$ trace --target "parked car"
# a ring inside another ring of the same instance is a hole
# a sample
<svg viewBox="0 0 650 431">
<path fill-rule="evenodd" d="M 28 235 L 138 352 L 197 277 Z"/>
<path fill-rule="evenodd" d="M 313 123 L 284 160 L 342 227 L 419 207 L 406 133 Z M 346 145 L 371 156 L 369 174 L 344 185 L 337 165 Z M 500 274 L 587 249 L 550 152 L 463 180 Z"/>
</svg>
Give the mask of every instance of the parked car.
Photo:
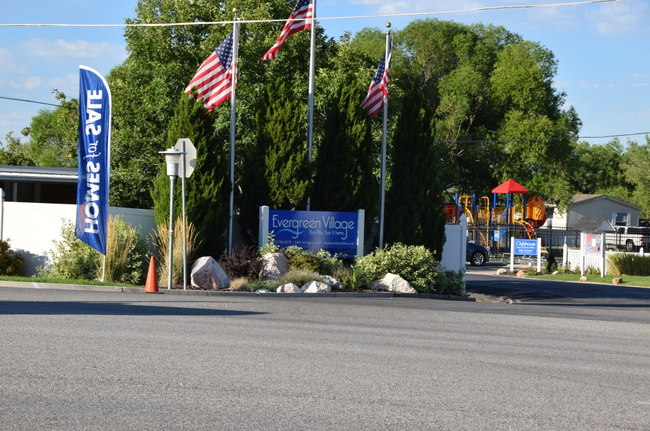
<svg viewBox="0 0 650 431">
<path fill-rule="evenodd" d="M 489 261 L 489 256 L 490 254 L 489 249 L 482 245 L 471 242 L 468 242 L 466 249 L 466 261 L 470 262 L 471 266 L 482 266 L 485 262 Z"/>
<path fill-rule="evenodd" d="M 650 239 L 650 228 L 637 226 L 615 226 L 615 233 L 606 233 L 606 245 L 620 250 L 624 250 L 628 252 L 633 252 L 637 251 L 641 248 L 647 249 L 649 247 Z"/>
</svg>

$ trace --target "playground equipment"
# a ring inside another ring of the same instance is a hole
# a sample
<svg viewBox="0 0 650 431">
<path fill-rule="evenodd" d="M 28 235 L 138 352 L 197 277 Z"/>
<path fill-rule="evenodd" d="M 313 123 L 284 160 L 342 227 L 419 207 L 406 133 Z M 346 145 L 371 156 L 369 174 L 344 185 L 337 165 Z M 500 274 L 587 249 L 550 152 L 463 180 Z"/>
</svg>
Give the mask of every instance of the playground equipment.
<svg viewBox="0 0 650 431">
<path fill-rule="evenodd" d="M 455 204 L 446 205 L 447 222 L 453 224 L 464 214 L 467 219 L 468 233 L 474 240 L 489 248 L 494 242 L 497 252 L 502 238 L 514 235 L 529 239 L 537 239 L 536 229 L 543 225 L 547 219 L 544 199 L 536 195 L 527 200 L 528 190 L 511 179 L 492 190 L 493 197 L 491 206 L 489 196 L 480 196 L 477 201 L 476 195 L 456 195 Z M 506 194 L 506 200 L 505 205 L 499 205 L 498 194 Z"/>
</svg>

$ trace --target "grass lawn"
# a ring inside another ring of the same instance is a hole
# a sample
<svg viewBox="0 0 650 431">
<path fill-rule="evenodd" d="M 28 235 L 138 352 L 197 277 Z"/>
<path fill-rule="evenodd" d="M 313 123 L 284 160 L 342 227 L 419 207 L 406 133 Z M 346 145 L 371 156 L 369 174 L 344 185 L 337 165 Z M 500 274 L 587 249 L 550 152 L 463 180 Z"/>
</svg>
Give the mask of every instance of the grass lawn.
<svg viewBox="0 0 650 431">
<path fill-rule="evenodd" d="M 612 279 L 616 277 L 622 278 L 622 282 L 618 285 L 629 286 L 650 287 L 650 276 L 631 276 L 623 275 L 621 276 L 607 275 L 603 278 L 599 275 L 587 275 L 587 282 L 599 283 L 612 284 Z M 579 281 L 581 275 L 579 274 L 568 274 L 544 275 L 528 276 L 532 278 L 544 279 L 556 281 Z"/>
<path fill-rule="evenodd" d="M 87 285 L 110 286 L 137 287 L 144 287 L 129 284 L 119 283 L 114 283 L 102 282 L 94 280 L 74 280 L 68 279 L 46 278 L 29 277 L 9 276 L 0 276 L 0 281 L 10 281 L 32 283 L 44 283 L 67 284 Z"/>
</svg>

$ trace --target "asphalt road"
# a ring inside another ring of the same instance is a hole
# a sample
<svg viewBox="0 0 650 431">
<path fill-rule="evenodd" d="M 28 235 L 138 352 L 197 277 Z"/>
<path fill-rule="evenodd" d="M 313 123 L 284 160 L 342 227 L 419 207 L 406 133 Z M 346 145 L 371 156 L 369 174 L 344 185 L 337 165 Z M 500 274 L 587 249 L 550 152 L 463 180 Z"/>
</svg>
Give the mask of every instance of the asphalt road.
<svg viewBox="0 0 650 431">
<path fill-rule="evenodd" d="M 523 302 L 514 304 L 407 299 L 339 298 L 222 295 L 212 296 L 151 294 L 0 288 L 0 430 L 168 429 L 361 430 L 395 429 L 404 430 L 573 430 L 650 429 L 650 306 L 641 299 L 631 299 L 636 305 L 609 307 L 586 305 Z M 481 284 L 470 275 L 470 286 Z"/>
</svg>

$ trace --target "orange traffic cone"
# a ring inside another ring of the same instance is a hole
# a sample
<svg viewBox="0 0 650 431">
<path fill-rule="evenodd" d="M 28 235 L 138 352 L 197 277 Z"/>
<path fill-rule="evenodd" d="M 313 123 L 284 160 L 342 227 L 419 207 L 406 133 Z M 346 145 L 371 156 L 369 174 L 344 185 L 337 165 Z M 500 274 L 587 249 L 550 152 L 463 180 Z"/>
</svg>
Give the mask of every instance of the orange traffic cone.
<svg viewBox="0 0 650 431">
<path fill-rule="evenodd" d="M 144 293 L 159 293 L 158 286 L 158 281 L 156 272 L 155 267 L 155 261 L 154 256 L 151 256 L 145 288 Z"/>
</svg>

